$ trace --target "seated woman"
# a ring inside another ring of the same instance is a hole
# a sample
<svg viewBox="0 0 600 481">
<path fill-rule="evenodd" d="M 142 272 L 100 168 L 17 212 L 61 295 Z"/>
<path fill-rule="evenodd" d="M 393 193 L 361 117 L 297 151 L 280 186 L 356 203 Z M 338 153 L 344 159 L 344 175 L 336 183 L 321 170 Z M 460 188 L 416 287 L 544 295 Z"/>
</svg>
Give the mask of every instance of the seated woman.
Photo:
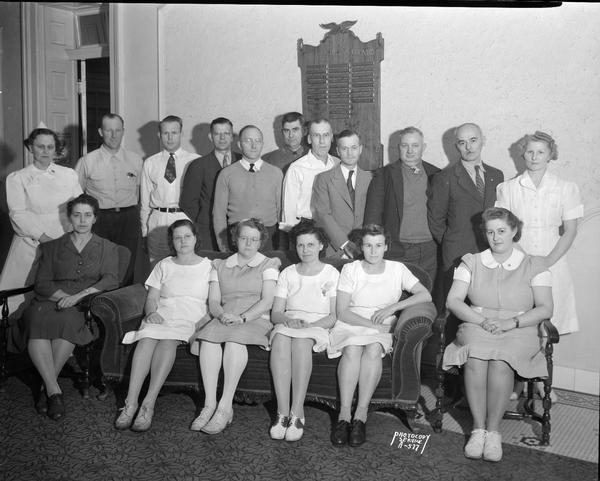
<svg viewBox="0 0 600 481">
<path fill-rule="evenodd" d="M 327 349 L 329 338 L 329 329 L 335 324 L 335 309 L 336 291 L 339 275 L 337 269 L 320 261 L 319 255 L 327 246 L 326 236 L 323 230 L 315 225 L 313 221 L 304 221 L 294 226 L 291 232 L 292 239 L 301 262 L 287 267 L 280 275 L 277 283 L 271 317 L 271 322 L 276 325 L 271 333 L 271 349 L 270 364 L 278 407 L 277 417 L 270 431 L 271 438 L 297 442 L 302 436 L 305 422 L 303 406 L 312 370 L 312 350 L 319 352 Z M 292 391 L 292 402 L 290 411 L 290 387 Z"/>
<path fill-rule="evenodd" d="M 197 233 L 195 225 L 187 219 L 181 219 L 172 223 L 168 229 L 168 241 L 175 256 L 168 257 L 157 263 L 146 282 L 148 292 L 144 309 L 146 315 L 141 324 L 139 330 L 126 333 L 122 342 L 127 345 L 139 341 L 134 353 L 128 391 L 124 407 L 115 422 L 116 429 L 131 429 L 138 432 L 148 430 L 151 426 L 156 399 L 174 363 L 178 344 L 188 341 L 197 328 L 208 321 L 206 302 L 208 295 L 209 275 L 212 267 L 210 260 L 199 256 L 194 252 L 197 242 Z M 150 371 L 150 383 L 136 418 L 132 421 L 138 407 L 138 400 L 142 386 Z"/>
<path fill-rule="evenodd" d="M 490 208 L 483 212 L 482 227 L 491 248 L 476 255 L 466 254 L 454 275 L 454 281 L 447 297 L 447 308 L 463 322 L 459 327 L 455 341 L 445 349 L 443 363 L 444 369 L 464 365 L 464 378 L 466 395 L 473 418 L 473 430 L 464 451 L 466 457 L 476 459 L 483 458 L 488 461 L 500 461 L 502 455 L 501 436 L 498 430 L 513 386 L 514 371 L 525 377 L 547 376 L 547 370 L 541 339 L 538 335 L 538 324 L 552 315 L 551 275 L 545 270 L 543 258 L 528 256 L 512 245 L 520 239 L 521 221 L 505 208 Z M 464 301 L 468 296 L 470 305 Z"/>
<path fill-rule="evenodd" d="M 210 274 L 209 309 L 212 320 L 198 332 L 191 341 L 191 353 L 198 355 L 205 395 L 205 404 L 200 414 L 192 423 L 191 429 L 209 434 L 217 434 L 233 421 L 233 396 L 248 359 L 247 345 L 258 345 L 268 349 L 268 335 L 272 327 L 269 317 L 269 312 L 272 306 L 280 261 L 276 258 L 270 259 L 257 251 L 268 237 L 268 231 L 258 219 L 244 219 L 233 226 L 231 236 L 237 247 L 237 252 L 226 259 L 213 260 L 213 269 Z M 221 366 L 223 366 L 224 384 L 220 401 L 217 406 L 217 385 Z"/>
<path fill-rule="evenodd" d="M 359 446 L 366 441 L 366 423 L 369 404 L 381 377 L 382 358 L 392 350 L 392 333 L 398 311 L 416 304 L 430 301 L 431 297 L 428 291 L 403 263 L 383 259 L 389 244 L 389 237 L 382 226 L 368 223 L 362 230 L 360 240 L 364 259 L 344 265 L 339 279 L 336 308 L 338 320 L 330 334 L 331 345 L 328 352 L 330 358 L 342 356 L 338 366 L 338 379 L 340 394 L 340 413 L 330 441 L 337 447 L 347 443 L 351 446 Z M 351 426 L 351 404 L 358 384 L 358 400 Z M 413 294 L 405 300 L 400 300 L 404 290 Z"/>
<path fill-rule="evenodd" d="M 67 202 L 67 214 L 74 231 L 59 238 L 40 245 L 41 257 L 35 283 L 36 297 L 24 312 L 21 322 L 22 333 L 28 341 L 27 347 L 31 360 L 43 379 L 42 391 L 36 405 L 38 412 L 47 414 L 53 421 L 64 417 L 65 411 L 61 388 L 58 383 L 58 377 L 64 365 L 73 352 L 75 345 L 85 345 L 94 339 L 85 322 L 84 313 L 76 306 L 86 295 L 118 287 L 118 252 L 115 244 L 91 233 L 99 208 L 97 200 L 89 195 L 83 194 Z"/>
</svg>

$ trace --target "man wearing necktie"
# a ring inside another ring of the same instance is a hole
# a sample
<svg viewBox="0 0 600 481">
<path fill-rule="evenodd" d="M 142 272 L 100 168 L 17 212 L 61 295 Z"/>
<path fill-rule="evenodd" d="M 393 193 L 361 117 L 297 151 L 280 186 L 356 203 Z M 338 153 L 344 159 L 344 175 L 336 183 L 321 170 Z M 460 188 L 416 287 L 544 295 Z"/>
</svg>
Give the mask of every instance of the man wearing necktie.
<svg viewBox="0 0 600 481">
<path fill-rule="evenodd" d="M 143 166 L 140 190 L 140 218 L 142 235 L 145 239 L 151 268 L 160 260 L 172 254 L 168 241 L 167 234 L 168 226 L 177 220 L 188 218 L 179 205 L 181 183 L 188 165 L 193 160 L 199 157 L 197 154 L 189 152 L 181 148 L 182 120 L 176 116 L 169 115 L 160 122 L 158 135 L 163 147 L 162 151 L 146 159 Z"/>
<path fill-rule="evenodd" d="M 330 240 L 330 244 L 327 249 L 327 256 L 337 256 L 353 259 L 360 253 L 360 249 L 352 241 L 348 239 L 348 235 L 353 229 L 362 227 L 367 193 L 371 179 L 371 173 L 363 170 L 358 166 L 363 147 L 358 134 L 351 130 L 343 130 L 337 137 L 337 152 L 341 162 L 331 169 L 320 173 L 316 176 L 312 187 L 311 206 L 312 217 L 318 226 L 324 229 Z"/>
<path fill-rule="evenodd" d="M 212 220 L 212 211 L 214 200 L 214 190 L 217 176 L 222 169 L 239 160 L 242 156 L 238 152 L 234 152 L 232 148 L 234 136 L 232 123 L 228 118 L 218 117 L 211 122 L 210 127 L 209 138 L 214 146 L 214 150 L 208 154 L 191 162 L 188 167 L 183 180 L 180 201 L 180 206 L 186 215 L 196 224 L 198 231 L 198 237 L 201 249 L 219 251 Z"/>
<path fill-rule="evenodd" d="M 75 167 L 83 191 L 97 199 L 101 208 L 93 231 L 101 237 L 128 248 L 131 254 L 128 268 L 125 278 L 126 285 L 132 282 L 136 256 L 141 235 L 138 220 L 139 189 L 143 162 L 141 156 L 122 147 L 122 141 L 124 133 L 124 120 L 119 114 L 109 113 L 102 116 L 101 125 L 98 132 L 103 142 L 100 148 L 90 152 L 80 159 Z"/>
<path fill-rule="evenodd" d="M 452 283 L 453 272 L 464 254 L 480 252 L 488 247 L 480 228 L 482 212 L 489 207 L 493 207 L 496 199 L 496 186 L 503 181 L 503 172 L 482 162 L 482 150 L 486 140 L 479 126 L 473 123 L 466 123 L 455 129 L 455 144 L 460 154 L 460 160 L 456 163 L 448 166 L 432 179 L 431 192 L 428 204 L 428 215 L 430 228 L 434 238 L 442 248 L 442 258 L 444 275 L 443 294 L 444 299 Z"/>
<path fill-rule="evenodd" d="M 239 137 L 239 146 L 242 152 L 242 159 L 221 170 L 217 177 L 214 193 L 214 202 L 212 212 L 213 223 L 219 251 L 226 252 L 235 249 L 230 236 L 230 228 L 239 221 L 250 218 L 257 218 L 264 224 L 270 234 L 261 251 L 273 250 L 274 235 L 277 231 L 278 221 L 281 209 L 281 190 L 283 174 L 280 169 L 264 162 L 261 156 L 263 144 L 263 134 L 255 125 L 247 125 L 240 130 Z"/>
<path fill-rule="evenodd" d="M 400 160 L 389 164 L 376 171 L 368 193 L 365 214 L 365 224 L 372 223 L 383 225 L 392 237 L 388 254 L 420 266 L 428 273 L 433 283 L 437 272 L 437 248 L 429 228 L 427 217 L 427 193 L 431 179 L 440 169 L 422 160 L 422 156 L 426 147 L 422 131 L 412 125 L 399 131 L 399 145 Z"/>
</svg>

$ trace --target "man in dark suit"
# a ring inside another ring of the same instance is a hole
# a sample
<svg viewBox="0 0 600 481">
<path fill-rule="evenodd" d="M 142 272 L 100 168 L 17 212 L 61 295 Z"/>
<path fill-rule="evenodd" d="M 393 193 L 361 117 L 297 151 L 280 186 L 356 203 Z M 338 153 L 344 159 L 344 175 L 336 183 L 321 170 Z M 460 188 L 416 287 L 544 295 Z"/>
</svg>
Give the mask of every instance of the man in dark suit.
<svg viewBox="0 0 600 481">
<path fill-rule="evenodd" d="M 312 187 L 311 206 L 312 216 L 318 226 L 324 229 L 330 240 L 327 252 L 328 256 L 337 255 L 341 257 L 354 258 L 359 252 L 358 247 L 348 239 L 348 235 L 353 229 L 362 227 L 366 198 L 372 174 L 357 167 L 363 147 L 357 133 L 351 130 L 344 130 L 337 136 L 337 152 L 341 161 L 339 165 L 330 170 L 321 173 L 316 176 Z"/>
<path fill-rule="evenodd" d="M 384 226 L 391 236 L 390 255 L 399 256 L 402 260 L 416 264 L 426 270 L 433 283 L 437 269 L 437 248 L 429 228 L 427 216 L 427 194 L 431 179 L 440 169 L 422 160 L 422 154 L 426 147 L 422 132 L 415 127 L 408 127 L 400 131 L 400 160 L 387 165 L 376 171 L 368 192 L 364 219 L 364 223 L 375 223 Z"/>
<path fill-rule="evenodd" d="M 304 125 L 304 119 L 301 113 L 295 112 L 288 112 L 282 116 L 281 127 L 281 131 L 284 142 L 282 147 L 266 154 L 262 157 L 264 161 L 280 168 L 285 176 L 288 167 L 292 162 L 305 155 L 308 151 L 308 147 L 304 142 L 304 138 L 306 134 L 306 129 Z"/>
<path fill-rule="evenodd" d="M 212 210 L 214 199 L 214 188 L 217 176 L 221 169 L 240 159 L 242 154 L 232 151 L 233 135 L 233 128 L 232 123 L 228 118 L 220 117 L 213 120 L 210 125 L 209 137 L 215 148 L 211 153 L 195 160 L 190 163 L 186 171 L 183 181 L 180 199 L 180 206 L 183 211 L 197 226 L 201 249 L 219 251 L 212 223 Z"/>
<path fill-rule="evenodd" d="M 450 288 L 454 269 L 458 264 L 465 253 L 476 253 L 486 249 L 488 245 L 480 229 L 481 215 L 486 208 L 494 206 L 496 198 L 496 186 L 503 181 L 503 172 L 482 162 L 481 153 L 485 140 L 480 127 L 472 123 L 467 123 L 458 127 L 455 131 L 456 146 L 460 153 L 460 161 L 445 168 L 433 178 L 428 205 L 429 225 L 434 238 L 441 246 L 444 275 L 444 298 Z"/>
</svg>

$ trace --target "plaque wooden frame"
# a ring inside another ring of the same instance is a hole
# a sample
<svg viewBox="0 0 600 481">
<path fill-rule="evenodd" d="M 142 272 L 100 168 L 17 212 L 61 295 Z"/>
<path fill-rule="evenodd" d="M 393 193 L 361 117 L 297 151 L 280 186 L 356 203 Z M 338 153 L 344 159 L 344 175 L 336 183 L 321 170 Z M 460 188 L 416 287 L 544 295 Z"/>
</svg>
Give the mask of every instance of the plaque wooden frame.
<svg viewBox="0 0 600 481">
<path fill-rule="evenodd" d="M 326 118 L 330 120 L 334 135 L 345 129 L 352 129 L 359 133 L 364 148 L 359 165 L 366 170 L 374 170 L 383 165 L 383 147 L 380 141 L 380 78 L 380 63 L 384 57 L 384 43 L 381 33 L 377 33 L 376 39 L 363 43 L 349 28 L 354 22 L 348 21 L 341 24 L 329 24 L 320 26 L 329 30 L 318 46 L 305 45 L 300 38 L 297 43 L 298 57 L 298 64 L 301 70 L 303 112 L 306 119 Z"/>
</svg>

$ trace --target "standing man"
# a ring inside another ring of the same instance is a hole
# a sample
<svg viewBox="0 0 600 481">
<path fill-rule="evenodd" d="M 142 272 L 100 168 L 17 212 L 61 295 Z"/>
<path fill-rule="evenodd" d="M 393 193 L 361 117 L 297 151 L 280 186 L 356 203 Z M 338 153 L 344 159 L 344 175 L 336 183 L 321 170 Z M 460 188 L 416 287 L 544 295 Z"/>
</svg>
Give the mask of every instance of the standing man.
<svg viewBox="0 0 600 481">
<path fill-rule="evenodd" d="M 169 115 L 160 122 L 158 135 L 163 147 L 162 151 L 146 159 L 143 166 L 140 195 L 141 197 L 140 216 L 142 235 L 145 238 L 150 262 L 152 268 L 160 260 L 170 255 L 171 251 L 168 242 L 167 232 L 168 226 L 177 220 L 188 218 L 179 206 L 180 190 L 181 182 L 188 164 L 199 156 L 197 154 L 188 152 L 181 148 L 182 119 L 176 116 Z"/>
<path fill-rule="evenodd" d="M 487 207 L 493 207 L 496 199 L 496 186 L 503 181 L 503 172 L 482 162 L 481 153 L 486 141 L 479 126 L 473 123 L 465 123 L 455 130 L 455 143 L 461 157 L 460 161 L 443 169 L 440 173 L 433 177 L 431 185 L 431 193 L 428 203 L 428 215 L 430 230 L 437 243 L 441 245 L 444 276 L 444 298 L 452 284 L 453 270 L 465 253 L 476 253 L 485 249 L 487 244 L 480 230 L 481 214 Z"/>
<path fill-rule="evenodd" d="M 210 125 L 209 137 L 215 148 L 210 154 L 192 161 L 189 165 L 183 180 L 180 202 L 180 207 L 189 218 L 197 225 L 201 249 L 219 251 L 212 221 L 212 211 L 214 199 L 214 189 L 217 176 L 222 169 L 237 161 L 241 158 L 241 154 L 232 151 L 233 135 L 233 126 L 230 120 L 221 116 L 213 120 Z"/>
<path fill-rule="evenodd" d="M 223 169 L 218 175 L 215 187 L 213 214 L 213 223 L 217 239 L 217 243 L 220 251 L 226 252 L 234 249 L 229 236 L 229 227 L 245 218 L 258 218 L 265 226 L 269 233 L 268 239 L 261 250 L 273 250 L 273 238 L 277 231 L 277 225 L 281 209 L 281 188 L 283 175 L 280 169 L 264 162 L 261 158 L 263 139 L 262 131 L 253 125 L 247 125 L 241 129 L 239 136 L 239 143 L 242 153 L 242 159 L 235 163 Z"/>
<path fill-rule="evenodd" d="M 138 154 L 124 149 L 121 145 L 124 133 L 124 120 L 119 114 L 109 113 L 102 116 L 99 134 L 103 141 L 101 147 L 87 154 L 79 160 L 75 168 L 83 191 L 97 199 L 100 207 L 100 212 L 93 229 L 96 234 L 129 249 L 131 255 L 124 281 L 128 285 L 133 279 L 133 272 L 140 235 L 138 216 L 139 191 L 143 160 Z"/>
<path fill-rule="evenodd" d="M 338 158 L 331 156 L 329 152 L 333 138 L 332 127 L 327 119 L 318 119 L 310 122 L 308 128 L 308 141 L 310 145 L 310 151 L 304 156 L 293 162 L 289 166 L 283 182 L 283 210 L 280 228 L 287 232 L 303 218 L 313 218 L 310 206 L 313 182 L 316 175 L 320 173 L 331 169 L 339 162 Z"/>
<path fill-rule="evenodd" d="M 348 235 L 353 229 L 362 227 L 367 195 L 372 175 L 360 168 L 358 164 L 363 148 L 357 133 L 351 130 L 344 130 L 337 136 L 337 150 L 341 163 L 329 170 L 316 175 L 312 188 L 311 209 L 313 218 L 318 226 L 324 229 L 330 241 L 327 251 L 328 256 L 335 255 L 352 259 L 360 252 L 357 246 L 348 239 Z"/>
<path fill-rule="evenodd" d="M 408 127 L 400 131 L 400 160 L 387 165 L 376 171 L 368 192 L 364 220 L 365 224 L 372 223 L 382 225 L 391 235 L 390 254 L 400 257 L 403 261 L 414 263 L 427 271 L 433 284 L 437 271 L 437 248 L 429 228 L 427 216 L 427 193 L 432 177 L 441 170 L 421 159 L 426 146 L 422 132 L 414 127 Z"/>
<path fill-rule="evenodd" d="M 282 128 L 281 130 L 284 142 L 283 147 L 268 153 L 263 156 L 263 160 L 281 169 L 285 176 L 289 164 L 306 154 L 308 149 L 303 143 L 303 139 L 306 133 L 303 115 L 297 112 L 288 112 L 282 116 Z"/>
</svg>

